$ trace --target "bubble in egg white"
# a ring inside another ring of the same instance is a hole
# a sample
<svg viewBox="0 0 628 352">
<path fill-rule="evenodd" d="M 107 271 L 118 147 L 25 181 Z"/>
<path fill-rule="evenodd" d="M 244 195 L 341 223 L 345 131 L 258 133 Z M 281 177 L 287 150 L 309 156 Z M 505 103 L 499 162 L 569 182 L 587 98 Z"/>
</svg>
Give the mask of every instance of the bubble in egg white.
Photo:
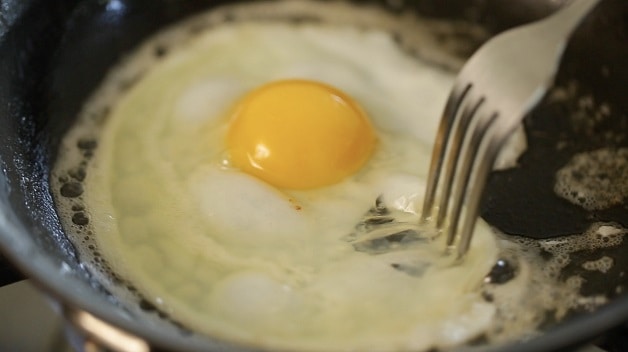
<svg viewBox="0 0 628 352">
<path fill-rule="evenodd" d="M 274 280 L 264 273 L 248 272 L 241 272 L 227 277 L 219 282 L 212 291 L 210 297 L 211 305 L 218 306 L 217 314 L 224 318 L 240 325 L 273 324 L 278 314 L 281 316 L 298 304 L 298 299 L 291 292 L 291 288 Z"/>
<path fill-rule="evenodd" d="M 246 88 L 243 84 L 232 78 L 213 77 L 210 79 L 203 80 L 185 89 L 178 98 L 175 108 L 175 114 L 182 119 L 181 123 L 190 123 L 199 124 L 206 123 L 211 119 L 219 119 L 224 116 L 226 106 L 225 102 L 230 102 L 235 97 L 242 95 Z"/>
<path fill-rule="evenodd" d="M 304 233 L 309 233 L 308 228 L 314 225 L 299 211 L 299 205 L 293 202 L 284 194 L 253 177 L 240 172 L 223 170 L 216 168 L 207 167 L 200 170 L 192 178 L 188 186 L 190 194 L 194 193 L 200 214 L 216 229 L 215 235 L 228 242 L 242 243 L 275 241 L 280 240 L 292 240 Z"/>
</svg>

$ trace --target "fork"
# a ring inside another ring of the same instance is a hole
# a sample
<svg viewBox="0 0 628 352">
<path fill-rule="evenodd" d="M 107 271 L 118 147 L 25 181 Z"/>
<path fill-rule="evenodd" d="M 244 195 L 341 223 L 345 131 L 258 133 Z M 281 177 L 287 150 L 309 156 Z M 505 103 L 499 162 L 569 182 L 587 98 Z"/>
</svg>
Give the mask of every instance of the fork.
<svg viewBox="0 0 628 352">
<path fill-rule="evenodd" d="M 457 249 L 458 260 L 462 258 L 469 249 L 475 223 L 478 217 L 481 198 L 490 172 L 501 148 L 521 122 L 524 116 L 538 104 L 553 83 L 568 39 L 573 31 L 600 0 L 572 0 L 556 13 L 542 20 L 507 31 L 484 44 L 467 62 L 459 74 L 446 104 L 435 139 L 421 218 L 422 223 L 434 223 L 439 232 L 446 231 L 447 252 Z M 438 193 L 439 205 L 434 205 Z M 465 220 L 459 229 L 461 216 Z"/>
</svg>

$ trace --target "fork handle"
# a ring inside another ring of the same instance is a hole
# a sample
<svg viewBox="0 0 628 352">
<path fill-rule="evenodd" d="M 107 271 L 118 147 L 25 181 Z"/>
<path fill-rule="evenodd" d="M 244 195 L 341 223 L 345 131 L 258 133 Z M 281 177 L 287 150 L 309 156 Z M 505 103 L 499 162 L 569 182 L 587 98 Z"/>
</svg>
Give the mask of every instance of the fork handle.
<svg viewBox="0 0 628 352">
<path fill-rule="evenodd" d="M 538 23 L 553 30 L 547 33 L 547 35 L 555 35 L 565 40 L 567 34 L 571 33 L 582 21 L 587 13 L 593 9 L 601 0 L 571 0 L 568 4 L 552 15 Z"/>
</svg>

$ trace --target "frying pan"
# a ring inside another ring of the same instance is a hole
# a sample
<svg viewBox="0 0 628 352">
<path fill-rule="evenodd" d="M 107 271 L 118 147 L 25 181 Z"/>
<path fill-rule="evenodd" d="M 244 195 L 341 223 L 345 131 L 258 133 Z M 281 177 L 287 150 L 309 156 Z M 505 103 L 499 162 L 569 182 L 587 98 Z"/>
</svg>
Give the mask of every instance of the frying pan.
<svg viewBox="0 0 628 352">
<path fill-rule="evenodd" d="M 215 0 L 1 0 L 0 5 L 0 187 L 0 249 L 15 267 L 53 299 L 68 322 L 68 331 L 83 348 L 93 341 L 107 345 L 112 349 L 129 350 L 130 346 L 155 350 L 219 350 L 242 351 L 256 348 L 231 345 L 210 337 L 199 336 L 167 321 L 156 323 L 146 316 L 158 314 L 150 304 L 134 309 L 103 287 L 90 273 L 61 228 L 49 186 L 50 169 L 55 159 L 60 139 L 72 124 L 83 103 L 103 78 L 108 69 L 140 42 L 159 29 L 200 11 L 236 2 Z M 605 148 L 628 147 L 628 101 L 625 88 L 628 76 L 625 60 L 628 55 L 628 4 L 621 0 L 605 0 L 585 21 L 575 34 L 568 48 L 553 92 L 524 121 L 528 147 L 518 161 L 518 167 L 492 173 L 483 201 L 482 217 L 504 233 L 540 238 L 582 233 L 593 223 L 606 222 L 628 227 L 628 203 L 624 200 L 602 210 L 589 211 L 556 196 L 553 191 L 555 173 L 577 153 Z M 496 351 L 551 351 L 566 350 L 593 339 L 601 333 L 628 321 L 628 298 L 624 293 L 628 278 L 623 272 L 628 268 L 627 242 L 604 249 L 585 249 L 573 254 L 572 265 L 562 271 L 565 278 L 575 271 L 585 277 L 584 294 L 605 294 L 610 302 L 595 310 L 575 312 L 562 322 L 548 325 L 544 333 L 538 337 L 504 346 L 481 346 L 476 349 Z M 376 5 L 396 13 L 411 11 L 428 18 L 479 25 L 487 35 L 479 35 L 462 30 L 441 34 L 441 41 L 459 41 L 455 55 L 466 57 L 491 35 L 510 27 L 546 16 L 560 6 L 560 2 L 548 0 L 429 0 L 402 1 L 352 1 L 358 4 Z M 605 274 L 581 271 L 581 263 L 607 255 L 614 259 L 614 267 Z M 574 99 L 552 99 L 553 94 L 566 87 L 577 87 Z M 594 117 L 576 120 L 572 116 L 583 111 Z M 626 181 L 619 177 L 609 181 L 620 185 Z M 595 115 L 601 105 L 608 113 Z"/>
</svg>

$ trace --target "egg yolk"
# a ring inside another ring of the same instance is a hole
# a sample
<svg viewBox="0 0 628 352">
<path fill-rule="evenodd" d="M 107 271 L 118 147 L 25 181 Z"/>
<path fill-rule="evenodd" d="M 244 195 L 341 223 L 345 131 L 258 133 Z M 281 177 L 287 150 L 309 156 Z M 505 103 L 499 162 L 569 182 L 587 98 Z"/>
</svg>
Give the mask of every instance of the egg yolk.
<svg viewBox="0 0 628 352">
<path fill-rule="evenodd" d="M 231 163 L 236 167 L 277 187 L 291 189 L 308 189 L 333 184 L 354 173 L 367 161 L 374 149 L 377 139 L 374 131 L 365 113 L 355 101 L 339 90 L 326 84 L 305 80 L 282 80 L 267 84 L 247 94 L 235 107 L 227 137 L 227 142 Z"/>
</svg>

